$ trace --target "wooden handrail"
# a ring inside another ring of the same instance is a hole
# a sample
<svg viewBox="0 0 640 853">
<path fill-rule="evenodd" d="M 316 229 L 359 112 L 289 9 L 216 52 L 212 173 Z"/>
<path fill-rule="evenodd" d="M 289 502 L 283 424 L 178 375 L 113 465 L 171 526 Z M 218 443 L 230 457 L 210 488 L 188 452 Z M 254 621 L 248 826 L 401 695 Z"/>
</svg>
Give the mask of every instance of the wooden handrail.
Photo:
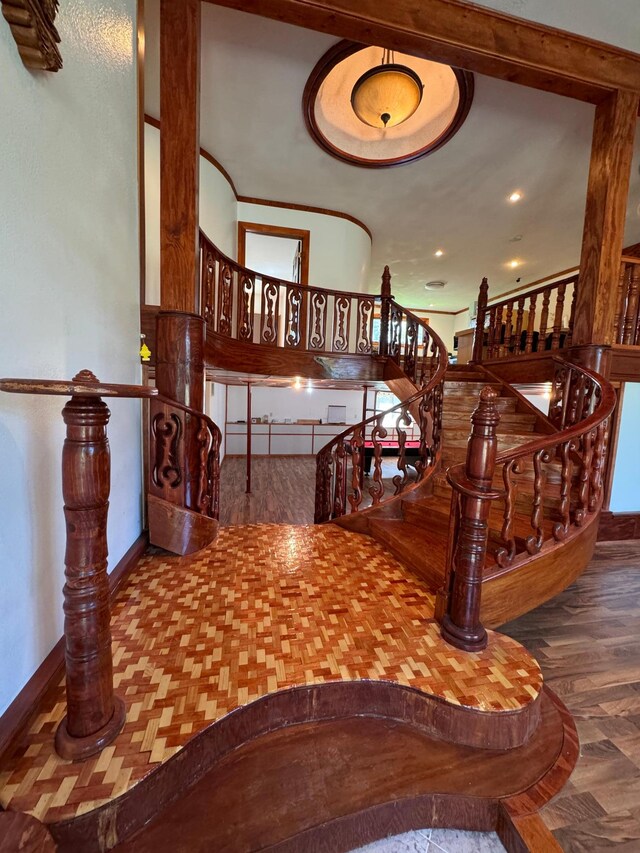
<svg viewBox="0 0 640 853">
<path fill-rule="evenodd" d="M 394 496 L 404 491 L 408 486 L 421 481 L 429 468 L 433 468 L 439 459 L 441 437 L 443 384 L 448 362 L 447 350 L 443 342 L 427 324 L 389 298 L 389 319 L 386 355 L 401 367 L 406 377 L 419 386 L 419 390 L 395 406 L 349 427 L 326 444 L 316 455 L 316 496 L 315 523 L 322 523 L 346 514 L 360 511 L 363 500 L 365 444 L 369 442 L 373 466 L 372 486 L 368 489 L 372 507 L 378 506 L 385 498 L 385 488 L 382 476 L 382 443 L 389 433 L 383 421 L 393 415 L 398 439 L 398 474 L 393 477 Z M 415 475 L 410 473 L 407 458 L 407 431 L 413 420 L 417 420 L 421 435 L 414 465 Z"/>
<path fill-rule="evenodd" d="M 481 577 L 510 571 L 527 562 L 545 547 L 552 547 L 563 542 L 601 509 L 603 494 L 603 477 L 607 451 L 608 423 L 616 402 L 615 392 L 611 384 L 596 372 L 554 356 L 555 370 L 549 416 L 558 431 L 495 455 L 495 433 L 486 433 L 482 440 L 473 432 L 466 463 L 455 465 L 448 470 L 447 477 L 453 491 L 449 555 L 441 597 L 445 601 L 444 638 L 462 648 L 471 648 L 463 642 L 470 637 L 477 643 L 483 632 L 476 616 L 480 613 Z M 515 532 L 516 505 L 518 497 L 518 477 L 532 471 L 531 534 L 525 537 Z M 492 545 L 495 567 L 490 565 L 484 526 L 488 513 L 488 502 L 500 499 L 504 502 L 503 521 L 498 542 Z M 546 466 L 555 462 L 560 466 L 557 508 L 550 516 L 545 507 Z M 504 488 L 502 492 L 492 487 L 494 471 L 500 471 Z M 484 465 L 485 481 L 479 483 L 477 467 L 478 460 Z"/>
</svg>

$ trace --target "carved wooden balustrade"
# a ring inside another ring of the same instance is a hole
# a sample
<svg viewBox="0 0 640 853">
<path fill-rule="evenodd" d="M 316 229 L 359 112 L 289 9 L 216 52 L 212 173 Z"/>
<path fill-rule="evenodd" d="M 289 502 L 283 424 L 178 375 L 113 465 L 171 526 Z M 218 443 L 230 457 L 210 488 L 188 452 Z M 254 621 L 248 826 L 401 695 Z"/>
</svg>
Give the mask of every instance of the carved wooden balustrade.
<svg viewBox="0 0 640 853">
<path fill-rule="evenodd" d="M 481 647 L 484 632 L 478 622 L 481 582 L 522 566 L 541 553 L 557 547 L 579 533 L 591 517 L 600 512 L 603 495 L 603 477 L 607 451 L 609 419 L 615 405 L 615 391 L 608 381 L 593 371 L 568 362 L 556 356 L 549 417 L 559 431 L 495 455 L 495 435 L 499 417 L 490 387 L 483 391 L 480 404 L 472 418 L 474 425 L 466 462 L 449 468 L 447 478 L 453 490 L 448 557 L 443 593 L 446 614 L 443 621 L 443 636 L 455 645 L 468 650 Z M 494 517 L 491 522 L 493 533 L 488 537 L 490 511 L 495 516 L 502 503 L 501 523 Z"/>
<path fill-rule="evenodd" d="M 400 494 L 409 486 L 421 481 L 429 468 L 434 466 L 439 458 L 441 438 L 443 382 L 447 366 L 447 352 L 444 343 L 423 321 L 390 300 L 389 311 L 388 355 L 401 366 L 406 375 L 420 390 L 389 410 L 379 413 L 344 431 L 319 451 L 316 457 L 316 491 L 315 522 L 320 523 L 370 507 L 375 507 L 388 498 Z M 397 474 L 391 478 L 391 487 L 384 482 L 382 460 L 383 442 L 392 428 L 397 436 L 398 445 Z M 406 450 L 407 431 L 416 420 L 420 437 L 417 457 L 408 462 Z M 369 487 L 364 486 L 365 443 L 369 446 L 372 457 L 373 472 Z M 392 419 L 393 427 L 385 426 Z"/>
<path fill-rule="evenodd" d="M 637 346 L 640 344 L 640 259 L 632 257 L 623 257 L 617 291 L 616 311 L 614 323 L 613 343 L 617 344 Z"/>
<path fill-rule="evenodd" d="M 495 303 L 488 305 L 487 279 L 483 279 L 479 294 L 474 343 L 473 360 L 478 363 L 489 360 L 506 358 L 539 352 L 561 350 L 571 346 L 574 320 L 576 297 L 579 277 L 577 273 L 569 277 Z"/>
<path fill-rule="evenodd" d="M 219 479 L 221 431 L 207 415 L 159 395 L 150 400 L 150 442 L 148 488 L 149 494 L 175 505 L 215 519 L 219 518 Z"/>
<path fill-rule="evenodd" d="M 264 275 L 242 266 L 226 256 L 201 232 L 201 307 L 208 329 L 221 336 L 251 344 L 327 354 L 367 356 L 378 352 L 378 343 L 373 341 L 374 317 L 382 299 L 379 295 L 326 289 L 307 286 Z"/>
</svg>

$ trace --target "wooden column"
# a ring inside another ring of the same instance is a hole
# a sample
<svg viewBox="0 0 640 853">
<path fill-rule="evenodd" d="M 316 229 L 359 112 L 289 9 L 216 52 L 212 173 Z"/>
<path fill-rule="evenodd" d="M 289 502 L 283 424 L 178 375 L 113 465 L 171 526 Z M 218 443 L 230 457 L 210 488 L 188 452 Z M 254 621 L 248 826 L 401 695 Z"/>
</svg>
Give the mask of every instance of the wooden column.
<svg viewBox="0 0 640 853">
<path fill-rule="evenodd" d="M 157 337 L 156 382 L 161 394 L 200 411 L 204 409 L 204 355 L 205 323 L 200 315 L 199 294 L 199 101 L 200 79 L 200 0 L 161 0 L 160 38 L 161 180 L 161 206 L 160 227 L 161 309 L 157 321 Z"/>
<path fill-rule="evenodd" d="M 465 469 L 466 483 L 462 483 L 458 540 L 454 545 L 454 567 L 453 582 L 446 612 L 442 622 L 442 637 L 455 647 L 468 651 L 479 651 L 487 645 L 487 634 L 480 621 L 481 588 L 488 536 L 488 520 L 491 496 L 495 497 L 492 486 L 497 450 L 497 439 L 496 432 L 500 417 L 496 404 L 497 392 L 488 385 L 481 393 L 479 404 L 472 415 L 472 431 L 468 442 Z"/>
<path fill-rule="evenodd" d="M 575 317 L 572 339 L 572 346 L 593 344 L 608 345 L 612 343 L 616 307 L 615 298 L 619 275 L 631 164 L 640 95 L 636 92 L 616 91 L 596 106 L 580 268 L 580 281 L 576 300 Z"/>
<path fill-rule="evenodd" d="M 67 712 L 56 730 L 55 747 L 60 756 L 68 760 L 81 760 L 99 752 L 117 737 L 124 724 L 126 713 L 124 703 L 114 693 L 110 625 L 110 604 L 107 571 L 107 520 L 110 485 L 110 454 L 106 428 L 111 414 L 101 396 L 150 397 L 157 395 L 156 389 L 134 386 L 101 384 L 89 370 L 83 370 L 70 381 L 0 379 L 0 390 L 21 393 L 71 396 L 62 412 L 67 431 L 62 457 L 62 485 L 67 538 L 65 557 L 64 612 Z"/>
</svg>

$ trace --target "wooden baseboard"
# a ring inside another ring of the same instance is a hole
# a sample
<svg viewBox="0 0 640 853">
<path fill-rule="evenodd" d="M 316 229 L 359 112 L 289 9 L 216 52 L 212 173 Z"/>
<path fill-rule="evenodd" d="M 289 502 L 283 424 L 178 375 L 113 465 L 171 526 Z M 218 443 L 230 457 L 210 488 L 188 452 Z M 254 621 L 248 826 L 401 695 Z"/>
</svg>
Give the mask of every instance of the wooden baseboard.
<svg viewBox="0 0 640 853">
<path fill-rule="evenodd" d="M 35 707 L 51 685 L 57 683 L 63 672 L 65 643 L 63 636 L 57 643 L 0 718 L 0 762 L 23 733 L 30 721 Z M 110 595 L 112 599 L 147 547 L 148 539 L 147 532 L 143 531 L 109 575 Z"/>
<path fill-rule="evenodd" d="M 608 511 L 603 511 L 601 514 L 597 538 L 597 542 L 615 541 L 631 539 L 640 539 L 640 512 L 636 513 L 615 513 Z"/>
</svg>

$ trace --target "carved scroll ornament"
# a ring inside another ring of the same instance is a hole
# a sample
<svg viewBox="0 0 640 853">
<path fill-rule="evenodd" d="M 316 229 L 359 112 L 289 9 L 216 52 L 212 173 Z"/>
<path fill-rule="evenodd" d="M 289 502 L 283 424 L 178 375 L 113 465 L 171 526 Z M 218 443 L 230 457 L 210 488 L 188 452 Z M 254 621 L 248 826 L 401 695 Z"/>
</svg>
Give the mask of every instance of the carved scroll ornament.
<svg viewBox="0 0 640 853">
<path fill-rule="evenodd" d="M 58 71 L 62 66 L 62 58 L 57 46 L 61 40 L 54 23 L 58 8 L 58 0 L 1 0 L 3 16 L 8 22 L 22 60 L 25 66 L 33 70 Z"/>
</svg>

